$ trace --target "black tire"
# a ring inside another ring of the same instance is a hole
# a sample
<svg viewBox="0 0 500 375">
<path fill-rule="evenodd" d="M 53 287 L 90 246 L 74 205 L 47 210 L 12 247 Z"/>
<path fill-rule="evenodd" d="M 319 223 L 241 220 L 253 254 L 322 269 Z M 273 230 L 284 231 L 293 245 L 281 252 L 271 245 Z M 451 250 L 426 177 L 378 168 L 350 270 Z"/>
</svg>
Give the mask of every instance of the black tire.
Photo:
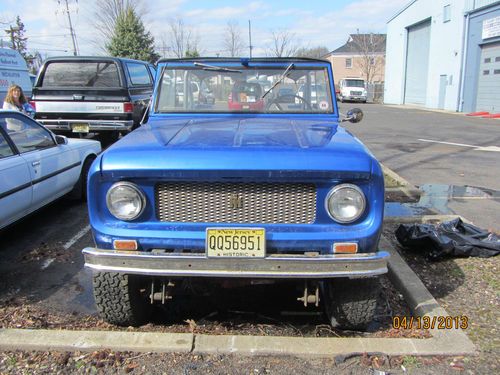
<svg viewBox="0 0 500 375">
<path fill-rule="evenodd" d="M 148 278 L 143 276 L 122 274 L 120 273 L 96 272 L 93 276 L 93 287 L 95 302 L 101 317 L 109 323 L 121 326 L 138 326 L 146 322 L 150 317 L 152 310 L 152 306 L 148 299 Z"/>
<path fill-rule="evenodd" d="M 84 202 L 87 200 L 87 182 L 89 170 L 92 163 L 96 156 L 88 156 L 85 160 L 83 164 L 79 178 L 73 189 L 69 194 L 70 198 Z"/>
<path fill-rule="evenodd" d="M 325 280 L 323 284 L 323 298 L 326 315 L 331 325 L 342 329 L 357 330 L 365 330 L 374 317 L 378 298 L 380 291 L 380 283 L 378 278 L 374 277 L 373 278 L 357 279 L 341 279 Z"/>
</svg>

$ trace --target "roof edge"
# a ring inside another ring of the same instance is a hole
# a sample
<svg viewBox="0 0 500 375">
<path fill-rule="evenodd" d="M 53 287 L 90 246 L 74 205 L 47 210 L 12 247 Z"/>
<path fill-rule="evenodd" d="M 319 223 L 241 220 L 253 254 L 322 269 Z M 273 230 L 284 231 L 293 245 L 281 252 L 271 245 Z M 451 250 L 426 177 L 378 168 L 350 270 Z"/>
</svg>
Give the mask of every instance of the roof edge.
<svg viewBox="0 0 500 375">
<path fill-rule="evenodd" d="M 329 63 L 329 61 L 325 59 L 304 57 L 251 57 L 253 58 L 245 57 L 197 57 L 195 58 L 163 58 L 159 59 L 156 63 L 171 62 L 199 62 L 203 61 L 224 62 L 240 62 L 244 61 L 253 62 L 271 62 L 280 61 L 284 62 L 291 61 L 289 62 L 297 61 L 316 62 Z"/>
<path fill-rule="evenodd" d="M 407 9 L 416 2 L 418 1 L 416 0 L 411 0 L 410 2 L 401 9 L 395 14 L 386 22 L 387 24 L 393 20 Z"/>
</svg>

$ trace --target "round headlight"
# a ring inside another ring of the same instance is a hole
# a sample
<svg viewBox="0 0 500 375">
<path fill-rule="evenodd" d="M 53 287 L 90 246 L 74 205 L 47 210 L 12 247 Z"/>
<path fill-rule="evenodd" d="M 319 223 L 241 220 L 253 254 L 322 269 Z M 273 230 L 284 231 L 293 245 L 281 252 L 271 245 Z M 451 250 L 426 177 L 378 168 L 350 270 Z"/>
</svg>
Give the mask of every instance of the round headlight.
<svg viewBox="0 0 500 375">
<path fill-rule="evenodd" d="M 108 209 L 112 215 L 121 220 L 129 221 L 138 217 L 144 210 L 146 200 L 144 195 L 136 185 L 129 182 L 117 182 L 111 186 L 106 195 L 106 202 Z"/>
<path fill-rule="evenodd" d="M 366 205 L 366 200 L 364 195 L 360 188 L 355 185 L 349 184 L 342 184 L 334 187 L 329 193 L 326 199 L 326 205 L 327 211 L 332 219 L 341 223 L 350 223 L 356 221 L 364 212 Z"/>
</svg>

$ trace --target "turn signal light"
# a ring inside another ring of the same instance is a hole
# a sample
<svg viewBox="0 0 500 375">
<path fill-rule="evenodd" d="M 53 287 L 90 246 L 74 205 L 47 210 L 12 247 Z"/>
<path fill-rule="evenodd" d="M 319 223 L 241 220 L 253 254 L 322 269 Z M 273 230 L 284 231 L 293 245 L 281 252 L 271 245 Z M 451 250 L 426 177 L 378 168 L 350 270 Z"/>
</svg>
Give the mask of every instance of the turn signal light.
<svg viewBox="0 0 500 375">
<path fill-rule="evenodd" d="M 341 254 L 350 254 L 357 253 L 358 249 L 358 244 L 356 243 L 336 243 L 333 245 L 333 249 L 334 253 Z"/>
<path fill-rule="evenodd" d="M 113 247 L 115 250 L 126 251 L 133 251 L 137 250 L 138 246 L 137 245 L 137 241 L 133 240 L 114 240 L 113 243 Z"/>
</svg>

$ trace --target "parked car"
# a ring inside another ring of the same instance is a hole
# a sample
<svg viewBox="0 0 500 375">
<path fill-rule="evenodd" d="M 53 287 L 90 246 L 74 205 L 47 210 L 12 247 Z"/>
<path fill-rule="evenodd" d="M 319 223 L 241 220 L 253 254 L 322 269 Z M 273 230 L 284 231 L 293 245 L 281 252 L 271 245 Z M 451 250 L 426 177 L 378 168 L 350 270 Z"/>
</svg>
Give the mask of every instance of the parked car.
<svg viewBox="0 0 500 375">
<path fill-rule="evenodd" d="M 350 101 L 357 101 L 366 103 L 367 99 L 367 93 L 365 81 L 362 79 L 356 79 L 349 78 L 345 79 L 341 79 L 339 82 L 339 100 L 342 102 L 349 100 Z"/>
<path fill-rule="evenodd" d="M 33 90 L 33 104 L 36 108 L 36 118 L 45 126 L 58 134 L 73 135 L 84 135 L 90 133 L 98 133 L 102 141 L 107 144 L 117 141 L 120 133 L 127 133 L 138 126 L 148 105 L 152 93 L 154 78 L 152 74 L 152 67 L 143 61 L 112 57 L 77 57 L 56 57 L 47 59 L 42 66 Z"/>
<path fill-rule="evenodd" d="M 262 89 L 259 83 L 256 83 L 244 81 L 237 81 L 233 86 L 232 90 L 228 98 L 228 108 L 233 111 L 262 111 L 264 108 L 264 101 L 262 98 Z"/>
<path fill-rule="evenodd" d="M 373 318 L 379 292 L 378 276 L 387 272 L 388 253 L 379 250 L 378 243 L 382 227 L 384 204 L 384 182 L 380 164 L 358 139 L 342 127 L 335 98 L 331 65 L 327 61 L 303 58 L 219 58 L 159 60 L 159 75 L 148 122 L 114 144 L 99 156 L 89 172 L 89 217 L 96 246 L 83 249 L 86 266 L 93 269 L 95 303 L 102 317 L 110 323 L 127 326 L 141 324 L 148 320 L 154 304 L 166 304 L 189 290 L 200 290 L 209 295 L 212 286 L 259 282 L 273 283 L 294 280 L 300 290 L 296 298 L 305 306 L 323 306 L 331 324 L 352 329 L 364 329 Z M 200 106 L 190 100 L 181 107 L 175 101 L 175 74 L 183 75 L 188 82 L 193 77 L 202 77 L 214 83 L 214 91 L 221 92 L 233 85 L 226 106 Z M 296 103 L 281 103 L 273 98 L 273 93 L 286 85 L 298 87 L 303 82 L 303 93 L 310 93 L 317 87 L 324 87 L 324 92 L 316 97 L 315 106 L 307 94 Z M 248 80 L 263 74 L 273 83 L 264 93 L 260 85 Z M 363 114 L 358 108 L 347 113 L 348 121 L 358 122 Z"/>
<path fill-rule="evenodd" d="M 62 196 L 69 193 L 75 198 L 86 199 L 86 179 L 91 163 L 101 151 L 100 142 L 92 140 L 68 139 L 64 136 L 56 135 L 32 119 L 17 111 L 0 110 L 0 229 L 18 220 Z"/>
</svg>

